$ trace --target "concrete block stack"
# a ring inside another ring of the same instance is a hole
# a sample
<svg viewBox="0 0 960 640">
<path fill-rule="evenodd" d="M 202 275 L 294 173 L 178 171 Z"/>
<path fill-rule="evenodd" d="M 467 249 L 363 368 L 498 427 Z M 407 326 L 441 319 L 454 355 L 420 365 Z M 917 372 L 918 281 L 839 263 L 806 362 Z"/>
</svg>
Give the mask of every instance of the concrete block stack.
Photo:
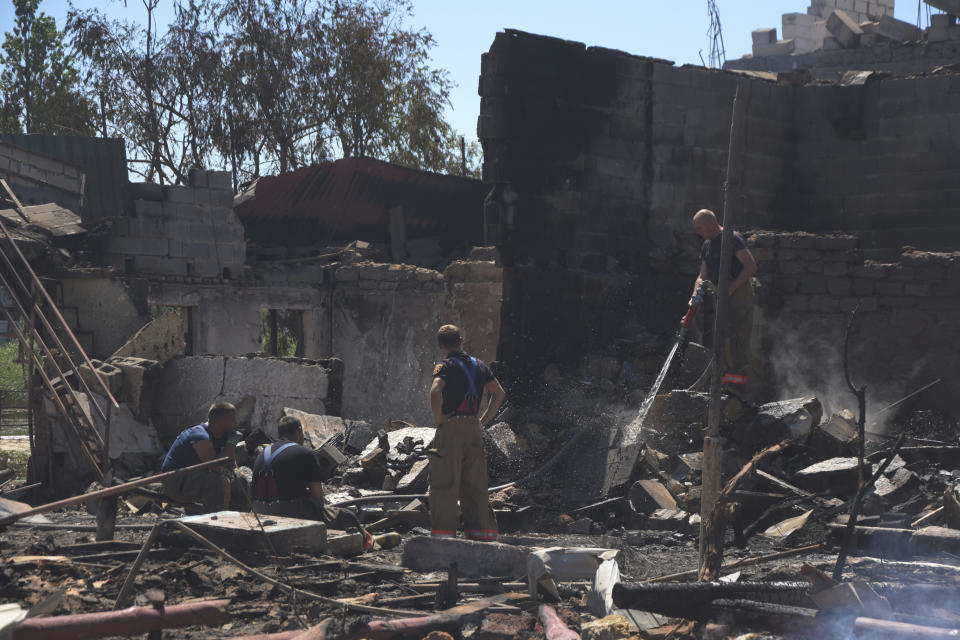
<svg viewBox="0 0 960 640">
<path fill-rule="evenodd" d="M 116 221 L 113 234 L 107 239 L 104 251 L 110 264 L 129 273 L 232 279 L 241 275 L 246 257 L 246 247 L 242 225 L 232 211 L 233 195 L 230 175 L 226 172 L 191 169 L 189 185 L 160 186 L 149 184 L 132 185 L 134 199 L 132 215 Z"/>
<path fill-rule="evenodd" d="M 929 42 L 942 42 L 960 40 L 960 25 L 958 25 L 958 15 L 960 15 L 960 5 L 953 10 L 946 13 L 932 15 L 930 27 L 927 36 Z M 948 6 L 948 3 L 937 0 L 937 4 L 931 3 L 927 3 L 940 9 L 939 5 Z"/>
<path fill-rule="evenodd" d="M 873 44 L 881 40 L 903 41 L 919 39 L 920 33 L 916 27 L 893 18 L 895 0 L 813 0 L 805 13 L 786 13 L 782 15 L 783 40 L 776 40 L 776 29 L 758 29 L 753 32 L 753 57 L 762 57 L 812 53 L 816 51 L 857 47 L 863 39 L 865 44 Z M 883 21 L 883 27 L 878 28 L 879 21 Z M 872 35 L 862 39 L 865 32 Z"/>
<path fill-rule="evenodd" d="M 833 11 L 839 10 L 844 12 L 857 23 L 878 20 L 884 16 L 893 16 L 895 0 L 811 0 L 811 6 L 806 10 L 808 14 L 814 16 L 818 19 L 827 19 Z"/>
</svg>

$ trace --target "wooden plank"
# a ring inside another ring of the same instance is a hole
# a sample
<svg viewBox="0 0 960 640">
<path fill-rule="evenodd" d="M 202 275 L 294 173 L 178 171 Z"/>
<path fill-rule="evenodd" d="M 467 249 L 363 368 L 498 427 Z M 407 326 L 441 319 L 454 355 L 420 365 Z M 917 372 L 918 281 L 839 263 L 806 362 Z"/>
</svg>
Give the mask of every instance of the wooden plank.
<svg viewBox="0 0 960 640">
<path fill-rule="evenodd" d="M 666 488 L 663 484 L 655 480 L 639 480 L 632 487 L 630 493 L 630 500 L 635 505 L 639 502 L 638 498 L 642 499 L 644 494 L 654 501 L 660 509 L 678 510 L 678 506 L 672 494 Z"/>
</svg>

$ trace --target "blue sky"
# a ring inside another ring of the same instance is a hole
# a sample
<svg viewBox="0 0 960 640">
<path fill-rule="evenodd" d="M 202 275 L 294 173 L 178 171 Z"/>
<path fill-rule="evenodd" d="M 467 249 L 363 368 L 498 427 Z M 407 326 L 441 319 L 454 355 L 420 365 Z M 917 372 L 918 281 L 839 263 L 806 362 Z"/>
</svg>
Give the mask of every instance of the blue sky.
<svg viewBox="0 0 960 640">
<path fill-rule="evenodd" d="M 678 64 L 700 64 L 700 51 L 707 60 L 709 47 L 707 33 L 709 26 L 705 0 L 509 0 L 414 0 L 414 15 L 409 24 L 425 28 L 433 34 L 437 43 L 432 55 L 435 65 L 447 69 L 457 86 L 453 91 L 447 116 L 452 125 L 469 139 L 475 138 L 479 101 L 477 90 L 481 54 L 488 49 L 498 31 L 511 28 L 622 50 L 630 53 L 673 60 Z M 752 29 L 764 27 L 781 27 L 781 13 L 805 12 L 810 0 L 717 0 L 728 59 L 737 58 L 750 51 Z M 139 20 L 145 15 L 140 0 L 107 0 L 75 0 L 74 4 L 80 8 L 97 7 L 111 14 Z M 41 0 L 41 10 L 55 17 L 61 27 L 69 5 L 66 0 Z M 911 0 L 899 0 L 895 16 L 915 24 L 917 17 L 917 4 Z M 14 15 L 11 0 L 0 0 L 0 31 L 7 31 Z M 172 0 L 160 0 L 161 15 L 171 15 Z"/>
</svg>

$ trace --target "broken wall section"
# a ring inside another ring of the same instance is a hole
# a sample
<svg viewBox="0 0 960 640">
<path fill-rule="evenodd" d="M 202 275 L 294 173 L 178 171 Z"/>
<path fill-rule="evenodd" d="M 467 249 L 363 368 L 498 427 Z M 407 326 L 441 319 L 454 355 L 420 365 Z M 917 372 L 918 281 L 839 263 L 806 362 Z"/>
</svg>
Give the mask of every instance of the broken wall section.
<svg viewBox="0 0 960 640">
<path fill-rule="evenodd" d="M 342 383 L 342 364 L 333 360 L 318 361 L 289 358 L 205 356 L 175 358 L 165 366 L 157 384 L 154 417 L 159 438 L 167 447 L 183 429 L 204 421 L 210 404 L 222 399 L 238 406 L 238 422 L 242 425 L 262 429 L 274 437 L 284 407 L 292 407 L 314 414 L 338 413 Z"/>
<path fill-rule="evenodd" d="M 229 173 L 191 169 L 189 185 L 163 186 L 148 183 L 130 184 L 134 201 L 131 215 L 114 220 L 113 232 L 104 239 L 101 259 L 127 274 L 189 276 L 205 278 L 231 279 L 242 277 L 246 253 L 243 227 L 233 212 L 233 192 Z"/>
<path fill-rule="evenodd" d="M 209 283 L 151 282 L 149 304 L 187 308 L 183 315 L 192 318 L 192 353 L 244 354 L 263 350 L 264 311 L 273 309 L 302 315 L 302 353 L 308 359 L 341 358 L 345 366 L 342 416 L 380 424 L 389 417 L 425 424 L 432 424 L 427 395 L 435 362 L 440 358 L 436 345 L 436 331 L 444 322 L 459 322 L 464 325 L 466 349 L 489 362 L 495 359 L 499 333 L 502 272 L 492 261 L 456 262 L 445 274 L 414 266 L 366 262 L 340 265 L 291 267 L 263 274 L 268 283 L 241 282 L 229 286 Z"/>
<path fill-rule="evenodd" d="M 867 384 L 872 412 L 939 378 L 950 381 L 960 362 L 960 253 L 936 253 L 907 249 L 892 263 L 864 259 L 856 238 L 850 235 L 756 232 L 747 238 L 759 266 L 758 277 L 762 284 L 761 304 L 765 315 L 765 341 L 770 372 L 777 387 L 795 396 L 814 392 L 833 412 L 851 406 L 854 401 L 843 378 L 843 350 L 845 330 L 853 310 L 859 308 L 850 338 L 850 368 L 855 385 Z M 923 403 L 955 412 L 954 386 L 946 382 L 924 393 Z"/>
</svg>

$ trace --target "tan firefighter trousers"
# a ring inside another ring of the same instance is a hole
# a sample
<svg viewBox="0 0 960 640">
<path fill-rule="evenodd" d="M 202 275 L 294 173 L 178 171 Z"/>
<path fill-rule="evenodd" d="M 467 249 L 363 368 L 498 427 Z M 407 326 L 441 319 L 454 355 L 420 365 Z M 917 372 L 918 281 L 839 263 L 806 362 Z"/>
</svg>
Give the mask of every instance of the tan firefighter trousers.
<svg viewBox="0 0 960 640">
<path fill-rule="evenodd" d="M 436 537 L 455 537 L 461 510 L 465 537 L 469 539 L 491 541 L 497 538 L 497 524 L 495 515 L 489 504 L 487 487 L 488 479 L 481 427 L 476 416 L 457 416 L 447 420 L 443 425 L 437 428 L 433 444 L 429 452 L 429 499 L 432 535 Z"/>
</svg>

